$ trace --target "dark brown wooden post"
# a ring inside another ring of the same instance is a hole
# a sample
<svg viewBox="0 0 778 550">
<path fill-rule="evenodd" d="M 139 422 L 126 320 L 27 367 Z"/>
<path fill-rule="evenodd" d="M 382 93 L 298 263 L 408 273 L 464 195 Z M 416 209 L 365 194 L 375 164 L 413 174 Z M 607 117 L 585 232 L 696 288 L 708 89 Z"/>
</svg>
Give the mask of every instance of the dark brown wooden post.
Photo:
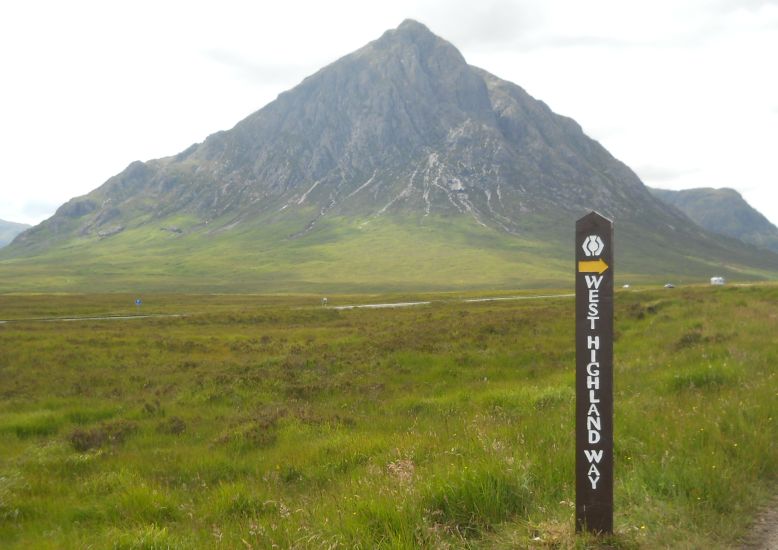
<svg viewBox="0 0 778 550">
<path fill-rule="evenodd" d="M 594 211 L 576 221 L 575 250 L 576 312 L 576 531 L 606 534 L 613 532 L 613 300 L 614 281 L 613 258 L 613 223 Z"/>
</svg>

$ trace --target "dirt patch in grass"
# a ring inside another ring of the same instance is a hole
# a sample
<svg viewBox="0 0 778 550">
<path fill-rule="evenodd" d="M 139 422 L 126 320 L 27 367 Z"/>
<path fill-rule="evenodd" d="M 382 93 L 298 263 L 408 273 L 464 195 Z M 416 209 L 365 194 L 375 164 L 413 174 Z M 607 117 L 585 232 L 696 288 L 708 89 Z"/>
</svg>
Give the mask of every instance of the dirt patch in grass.
<svg viewBox="0 0 778 550">
<path fill-rule="evenodd" d="M 769 550 L 778 549 L 778 496 L 776 496 L 756 519 L 749 534 L 744 541 L 742 547 L 743 550 Z"/>
</svg>

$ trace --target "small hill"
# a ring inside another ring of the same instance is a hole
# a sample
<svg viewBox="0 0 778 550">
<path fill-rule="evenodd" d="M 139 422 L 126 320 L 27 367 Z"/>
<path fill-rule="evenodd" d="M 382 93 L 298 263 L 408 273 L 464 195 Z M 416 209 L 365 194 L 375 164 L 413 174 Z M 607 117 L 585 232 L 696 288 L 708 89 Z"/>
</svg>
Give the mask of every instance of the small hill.
<svg viewBox="0 0 778 550">
<path fill-rule="evenodd" d="M 661 200 L 679 209 L 696 223 L 709 231 L 735 238 L 750 244 L 778 252 L 778 228 L 753 207 L 747 203 L 737 191 L 729 188 L 698 188 L 678 191 L 658 189 L 651 189 L 652 193 Z"/>
<path fill-rule="evenodd" d="M 30 225 L 2 220 L 0 220 L 0 248 L 1 248 L 7 245 L 20 233 L 31 227 Z"/>
</svg>

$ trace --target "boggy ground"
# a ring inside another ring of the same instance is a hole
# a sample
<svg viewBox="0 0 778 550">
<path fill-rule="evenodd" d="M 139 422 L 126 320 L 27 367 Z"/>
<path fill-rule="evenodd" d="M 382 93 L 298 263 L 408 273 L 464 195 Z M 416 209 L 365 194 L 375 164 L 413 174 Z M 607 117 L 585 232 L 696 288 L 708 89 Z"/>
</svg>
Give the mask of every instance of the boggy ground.
<svg viewBox="0 0 778 550">
<path fill-rule="evenodd" d="M 616 535 L 605 542 L 573 536 L 573 299 L 462 303 L 445 296 L 397 296 L 396 301 L 433 298 L 433 304 L 407 309 L 339 311 L 318 306 L 318 297 L 157 295 L 144 297 L 143 313 L 188 313 L 188 317 L 58 323 L 29 321 L 0 324 L 0 540 L 6 548 L 272 548 L 442 548 L 570 548 L 601 545 L 620 548 L 731 548 L 743 541 L 757 509 L 767 501 L 778 471 L 777 380 L 778 286 L 629 291 L 617 294 L 615 355 Z M 8 296 L 0 296 L 1 318 L 133 312 L 132 296 Z M 392 301 L 385 298 L 330 297 L 330 304 Z"/>
</svg>

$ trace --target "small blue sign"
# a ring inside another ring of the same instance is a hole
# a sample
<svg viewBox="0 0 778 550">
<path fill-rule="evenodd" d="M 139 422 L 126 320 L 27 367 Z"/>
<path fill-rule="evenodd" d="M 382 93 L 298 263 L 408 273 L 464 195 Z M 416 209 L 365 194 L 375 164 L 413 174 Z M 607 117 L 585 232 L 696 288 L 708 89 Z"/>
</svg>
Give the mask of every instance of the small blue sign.
<svg viewBox="0 0 778 550">
<path fill-rule="evenodd" d="M 140 306 L 142 303 L 141 299 L 139 298 L 138 297 L 135 301 L 135 305 L 138 306 Z"/>
</svg>

